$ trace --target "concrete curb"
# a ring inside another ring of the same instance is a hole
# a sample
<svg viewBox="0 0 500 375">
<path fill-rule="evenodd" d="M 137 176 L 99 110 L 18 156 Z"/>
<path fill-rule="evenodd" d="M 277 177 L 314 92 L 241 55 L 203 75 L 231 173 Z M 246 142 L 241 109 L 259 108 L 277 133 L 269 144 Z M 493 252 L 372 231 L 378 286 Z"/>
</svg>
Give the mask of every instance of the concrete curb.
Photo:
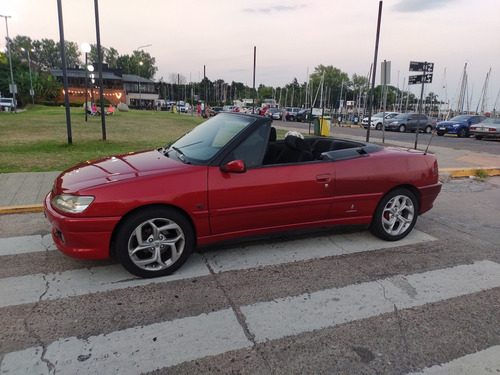
<svg viewBox="0 0 500 375">
<path fill-rule="evenodd" d="M 20 205 L 4 207 L 0 207 L 0 215 L 11 214 L 22 213 L 26 213 L 43 212 L 43 204 L 29 204 L 25 205 Z"/>
<path fill-rule="evenodd" d="M 477 171 L 480 170 L 489 176 L 496 176 L 500 175 L 500 167 L 477 167 L 475 168 L 447 168 L 439 169 L 439 172 L 446 172 L 450 173 L 453 178 L 467 177 L 472 176 L 478 176 Z"/>
</svg>

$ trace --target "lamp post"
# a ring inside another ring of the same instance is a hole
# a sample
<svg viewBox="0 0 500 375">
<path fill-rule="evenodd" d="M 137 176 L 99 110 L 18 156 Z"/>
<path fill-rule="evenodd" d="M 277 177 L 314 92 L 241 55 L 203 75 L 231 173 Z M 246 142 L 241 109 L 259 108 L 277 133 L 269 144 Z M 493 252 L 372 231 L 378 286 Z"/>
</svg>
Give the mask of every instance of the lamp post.
<svg viewBox="0 0 500 375">
<path fill-rule="evenodd" d="M 33 52 L 36 50 L 32 47 L 28 49 L 26 49 L 23 47 L 21 47 L 21 51 L 26 52 L 27 52 L 28 62 L 29 69 L 30 83 L 30 94 L 32 98 L 32 102 L 33 106 L 35 104 L 34 99 L 34 94 L 32 78 L 31 64 L 30 55 L 30 51 Z"/>
<path fill-rule="evenodd" d="M 8 29 L 8 24 L 7 19 L 12 17 L 11 16 L 1 15 L 0 16 L 1 18 L 2 16 L 5 20 L 6 27 L 7 41 L 7 45 L 9 61 L 10 69 L 11 82 L 13 99 L 14 112 L 17 113 L 16 88 L 16 84 L 15 86 L 14 79 L 12 65 L 11 51 L 10 48 L 10 39 Z"/>
<path fill-rule="evenodd" d="M 139 107 L 141 110 L 142 106 L 142 97 L 140 83 L 140 66 L 144 65 L 142 61 L 139 61 L 138 66 L 138 82 L 139 100 Z"/>
<path fill-rule="evenodd" d="M 89 64 L 89 65 L 86 66 L 87 71 L 92 73 L 90 74 L 91 82 L 91 105 L 95 104 L 94 103 L 94 89 L 95 77 L 93 71 L 94 73 L 94 66 Z"/>
<path fill-rule="evenodd" d="M 82 43 L 82 47 L 81 45 L 82 50 L 85 54 L 85 120 L 87 123 L 88 113 L 88 71 L 87 67 L 88 63 L 88 54 L 91 50 L 90 44 L 86 43 Z"/>
</svg>

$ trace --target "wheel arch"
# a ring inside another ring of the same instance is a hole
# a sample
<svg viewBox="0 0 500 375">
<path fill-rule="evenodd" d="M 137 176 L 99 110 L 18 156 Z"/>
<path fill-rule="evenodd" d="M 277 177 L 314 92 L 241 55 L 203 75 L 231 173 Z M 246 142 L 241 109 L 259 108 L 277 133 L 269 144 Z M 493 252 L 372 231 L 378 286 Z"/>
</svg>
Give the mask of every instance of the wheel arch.
<svg viewBox="0 0 500 375">
<path fill-rule="evenodd" d="M 153 203 L 137 207 L 131 210 L 124 215 L 122 217 L 116 225 L 112 233 L 110 243 L 110 249 L 109 251 L 110 255 L 114 255 L 114 245 L 116 241 L 116 237 L 119 230 L 125 221 L 131 216 L 141 211 L 155 208 L 170 209 L 177 211 L 180 214 L 184 216 L 191 226 L 194 234 L 194 242 L 195 240 L 194 248 L 197 244 L 197 232 L 196 227 L 192 219 L 188 213 L 184 210 L 174 205 L 163 203 Z"/>
</svg>

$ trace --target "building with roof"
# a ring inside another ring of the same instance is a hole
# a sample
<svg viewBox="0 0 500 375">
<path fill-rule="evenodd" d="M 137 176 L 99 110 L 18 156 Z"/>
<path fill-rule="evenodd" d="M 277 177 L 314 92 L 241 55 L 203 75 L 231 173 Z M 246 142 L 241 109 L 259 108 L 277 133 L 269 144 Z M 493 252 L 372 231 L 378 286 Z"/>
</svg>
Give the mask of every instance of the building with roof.
<svg viewBox="0 0 500 375">
<path fill-rule="evenodd" d="M 103 97 L 111 104 L 116 105 L 121 102 L 139 108 L 152 108 L 155 100 L 159 97 L 155 90 L 155 81 L 134 75 L 123 74 L 121 69 L 115 69 L 109 68 L 107 64 L 103 64 Z M 76 69 L 67 69 L 69 101 L 73 103 L 83 103 L 86 101 L 85 94 L 86 90 L 85 86 L 86 70 L 78 68 Z M 93 72 L 88 72 L 87 101 L 92 103 L 100 101 L 99 76 L 96 68 Z M 62 70 L 52 70 L 51 74 L 62 83 L 63 79 L 63 74 Z M 64 101 L 64 89 L 56 100 L 60 101 Z"/>
</svg>

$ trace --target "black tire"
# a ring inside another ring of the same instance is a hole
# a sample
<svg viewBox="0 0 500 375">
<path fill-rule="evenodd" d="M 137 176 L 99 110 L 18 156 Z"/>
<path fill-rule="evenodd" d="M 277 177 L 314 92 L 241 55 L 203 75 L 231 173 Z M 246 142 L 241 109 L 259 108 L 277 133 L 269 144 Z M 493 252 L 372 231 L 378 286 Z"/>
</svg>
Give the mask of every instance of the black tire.
<svg viewBox="0 0 500 375">
<path fill-rule="evenodd" d="M 440 136 L 444 136 L 444 133 L 442 132 L 437 132 L 437 135 Z"/>
<path fill-rule="evenodd" d="M 432 126 L 429 125 L 425 127 L 424 132 L 428 134 L 430 134 L 432 131 Z"/>
<path fill-rule="evenodd" d="M 406 126 L 403 124 L 399 126 L 398 129 L 399 132 L 405 132 L 406 130 Z"/>
<path fill-rule="evenodd" d="M 134 275 L 144 278 L 151 278 L 169 275 L 178 269 L 185 263 L 193 249 L 195 243 L 194 232 L 190 222 L 183 214 L 176 210 L 170 208 L 152 207 L 135 212 L 122 223 L 117 232 L 115 244 L 115 251 L 118 259 L 125 269 Z M 136 237 L 140 231 L 142 239 Z M 160 256 L 160 263 L 155 259 Z"/>
<path fill-rule="evenodd" d="M 292 114 L 292 116 L 289 116 L 289 121 L 293 122 L 294 120 L 295 122 L 295 118 Z"/>
<path fill-rule="evenodd" d="M 484 136 L 476 135 L 475 136 L 476 141 L 477 140 L 481 140 L 483 137 Z"/>
<path fill-rule="evenodd" d="M 379 203 L 375 211 L 370 228 L 371 232 L 376 236 L 387 241 L 397 241 L 407 236 L 413 228 L 416 222 L 419 210 L 418 202 L 414 194 L 410 191 L 404 188 L 400 188 L 392 191 L 385 195 Z"/>
<path fill-rule="evenodd" d="M 457 132 L 457 136 L 460 138 L 465 138 L 467 135 L 467 130 L 466 128 L 462 128 Z"/>
<path fill-rule="evenodd" d="M 382 125 L 383 124 L 380 123 L 376 124 L 375 129 L 377 130 L 381 130 L 382 129 Z"/>
</svg>

